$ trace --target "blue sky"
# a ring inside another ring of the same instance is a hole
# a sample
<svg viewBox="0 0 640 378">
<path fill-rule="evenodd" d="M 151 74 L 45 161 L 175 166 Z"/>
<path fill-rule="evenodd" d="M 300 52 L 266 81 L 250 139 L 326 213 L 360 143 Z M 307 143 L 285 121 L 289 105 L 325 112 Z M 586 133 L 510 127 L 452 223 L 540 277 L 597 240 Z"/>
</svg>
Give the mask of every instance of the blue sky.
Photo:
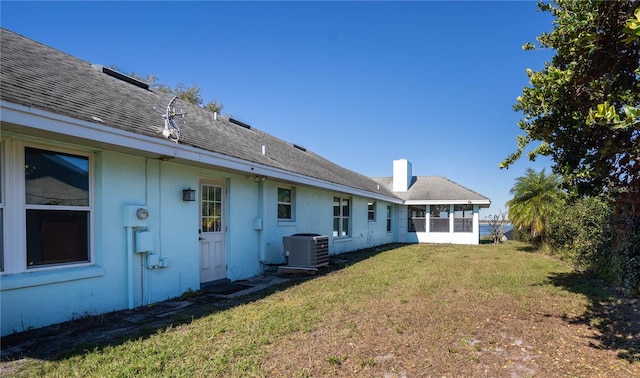
<svg viewBox="0 0 640 378">
<path fill-rule="evenodd" d="M 152 73 L 169 86 L 199 84 L 205 101 L 215 99 L 224 104 L 224 113 L 287 141 L 301 145 L 347 168 L 369 176 L 391 176 L 393 159 L 404 158 L 412 162 L 414 175 L 442 175 L 493 199 L 491 209 L 482 211 L 481 218 L 504 209 L 515 178 L 522 175 L 528 166 L 538 170 L 550 165 L 546 158 L 532 163 L 525 157 L 505 171 L 498 168 L 500 161 L 515 150 L 521 115 L 511 108 L 528 83 L 525 68 L 539 69 L 554 55 L 552 51 L 523 51 L 520 46 L 553 27 L 551 15 L 538 11 L 534 1 L 502 2 L 363 2 L 216 2 L 16 2 L 3 0 L 0 4 L 1 26 L 94 64 L 115 65 L 125 73 L 134 72 L 143 76 Z"/>
</svg>

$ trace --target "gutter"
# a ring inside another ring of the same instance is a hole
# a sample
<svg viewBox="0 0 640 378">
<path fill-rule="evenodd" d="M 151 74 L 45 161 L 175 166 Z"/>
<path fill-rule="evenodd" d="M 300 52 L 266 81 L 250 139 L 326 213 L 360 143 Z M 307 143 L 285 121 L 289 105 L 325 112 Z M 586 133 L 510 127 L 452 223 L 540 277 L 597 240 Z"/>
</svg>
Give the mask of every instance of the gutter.
<svg viewBox="0 0 640 378">
<path fill-rule="evenodd" d="M 323 189 L 385 201 L 396 204 L 404 204 L 401 199 L 383 194 L 368 191 L 330 182 L 257 163 L 250 162 L 242 159 L 200 149 L 195 147 L 177 144 L 170 141 L 112 128 L 100 123 L 95 123 L 57 114 L 31 107 L 0 100 L 1 116 L 1 121 L 11 123 L 21 127 L 25 127 L 70 136 L 77 139 L 86 140 L 117 147 L 121 150 L 127 150 L 131 152 L 142 152 L 156 154 L 163 157 L 197 163 L 203 165 L 215 167 L 251 175 L 262 175 L 271 178 Z"/>
</svg>

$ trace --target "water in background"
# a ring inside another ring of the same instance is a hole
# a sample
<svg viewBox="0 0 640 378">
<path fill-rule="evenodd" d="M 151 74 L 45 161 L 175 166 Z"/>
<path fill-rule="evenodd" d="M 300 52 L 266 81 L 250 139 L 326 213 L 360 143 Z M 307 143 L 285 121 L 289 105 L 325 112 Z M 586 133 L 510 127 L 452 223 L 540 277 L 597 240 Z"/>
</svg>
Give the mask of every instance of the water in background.
<svg viewBox="0 0 640 378">
<path fill-rule="evenodd" d="M 480 224 L 480 230 L 479 230 L 481 239 L 484 236 L 489 236 L 490 234 L 490 226 L 486 224 Z M 511 224 L 507 224 L 505 227 L 504 231 L 505 233 L 513 229 L 513 227 Z"/>
</svg>

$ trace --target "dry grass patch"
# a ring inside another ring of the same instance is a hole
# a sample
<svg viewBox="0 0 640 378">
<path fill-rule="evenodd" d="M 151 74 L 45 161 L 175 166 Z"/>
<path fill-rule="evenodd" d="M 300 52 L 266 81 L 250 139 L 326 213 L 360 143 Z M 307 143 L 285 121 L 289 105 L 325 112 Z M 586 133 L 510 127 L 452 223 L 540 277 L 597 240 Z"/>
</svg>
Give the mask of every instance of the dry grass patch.
<svg viewBox="0 0 640 378">
<path fill-rule="evenodd" d="M 307 284 L 323 286 L 328 292 L 322 297 L 330 296 L 323 319 L 308 332 L 296 332 L 271 345 L 262 365 L 268 375 L 289 376 L 294 371 L 299 376 L 504 376 L 514 377 L 574 375 L 581 376 L 614 376 L 640 373 L 640 365 L 618 357 L 615 351 L 597 348 L 598 330 L 573 321 L 587 312 L 590 301 L 583 295 L 570 292 L 549 282 L 549 275 L 567 274 L 571 271 L 559 262 L 546 256 L 520 251 L 522 245 L 514 243 L 500 246 L 474 246 L 412 245 L 385 253 Z"/>
</svg>

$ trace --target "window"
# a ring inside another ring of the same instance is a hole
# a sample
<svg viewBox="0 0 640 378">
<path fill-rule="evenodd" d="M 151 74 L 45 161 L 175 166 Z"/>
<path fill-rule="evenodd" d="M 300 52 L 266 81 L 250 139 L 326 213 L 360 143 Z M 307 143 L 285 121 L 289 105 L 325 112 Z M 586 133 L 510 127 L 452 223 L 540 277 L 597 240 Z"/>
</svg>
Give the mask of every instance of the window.
<svg viewBox="0 0 640 378">
<path fill-rule="evenodd" d="M 278 219 L 281 220 L 293 220 L 293 190 L 289 188 L 284 188 L 278 187 L 278 201 L 277 205 Z"/>
<path fill-rule="evenodd" d="M 368 203 L 368 221 L 373 222 L 377 221 L 376 220 L 376 201 L 370 200 Z"/>
<path fill-rule="evenodd" d="M 389 204 L 386 208 L 386 231 L 388 232 L 392 232 L 392 208 Z"/>
<path fill-rule="evenodd" d="M 0 272 L 4 272 L 4 245 L 3 234 L 4 230 L 3 223 L 3 208 L 0 202 Z"/>
<path fill-rule="evenodd" d="M 203 184 L 201 186 L 202 199 L 201 204 L 201 232 L 222 232 L 222 218 L 223 214 L 222 203 L 222 186 Z"/>
<path fill-rule="evenodd" d="M 4 211 L 3 192 L 3 171 L 4 151 L 3 144 L 0 140 L 0 272 L 4 272 L 4 245 L 3 236 L 4 232 L 3 221 Z"/>
<path fill-rule="evenodd" d="M 25 188 L 26 234 L 26 269 L 57 264 L 85 262 L 90 261 L 89 234 L 90 218 L 89 157 L 26 147 L 24 168 Z"/>
<path fill-rule="evenodd" d="M 4 230 L 3 223 L 3 207 L 1 201 L 0 204 L 0 272 L 4 272 L 4 245 L 3 234 Z"/>
<path fill-rule="evenodd" d="M 49 269 L 72 264 L 85 266 L 92 262 L 92 231 L 93 209 L 92 178 L 93 174 L 92 159 L 89 153 L 65 151 L 24 145 L 21 140 L 14 138 L 6 138 L 0 144 L 0 269 L 3 274 L 17 274 L 38 269 Z M 8 235 L 12 237 L 2 238 Z"/>
<path fill-rule="evenodd" d="M 430 232 L 449 232 L 450 226 L 449 227 L 450 209 L 450 205 L 431 205 L 430 220 Z"/>
<path fill-rule="evenodd" d="M 426 205 L 418 206 L 412 205 L 408 207 L 408 232 L 426 232 Z"/>
<path fill-rule="evenodd" d="M 333 237 L 348 237 L 350 234 L 350 198 L 334 197 L 333 200 Z"/>
<path fill-rule="evenodd" d="M 473 232 L 473 205 L 467 204 L 465 205 L 454 205 L 454 232 Z"/>
</svg>

